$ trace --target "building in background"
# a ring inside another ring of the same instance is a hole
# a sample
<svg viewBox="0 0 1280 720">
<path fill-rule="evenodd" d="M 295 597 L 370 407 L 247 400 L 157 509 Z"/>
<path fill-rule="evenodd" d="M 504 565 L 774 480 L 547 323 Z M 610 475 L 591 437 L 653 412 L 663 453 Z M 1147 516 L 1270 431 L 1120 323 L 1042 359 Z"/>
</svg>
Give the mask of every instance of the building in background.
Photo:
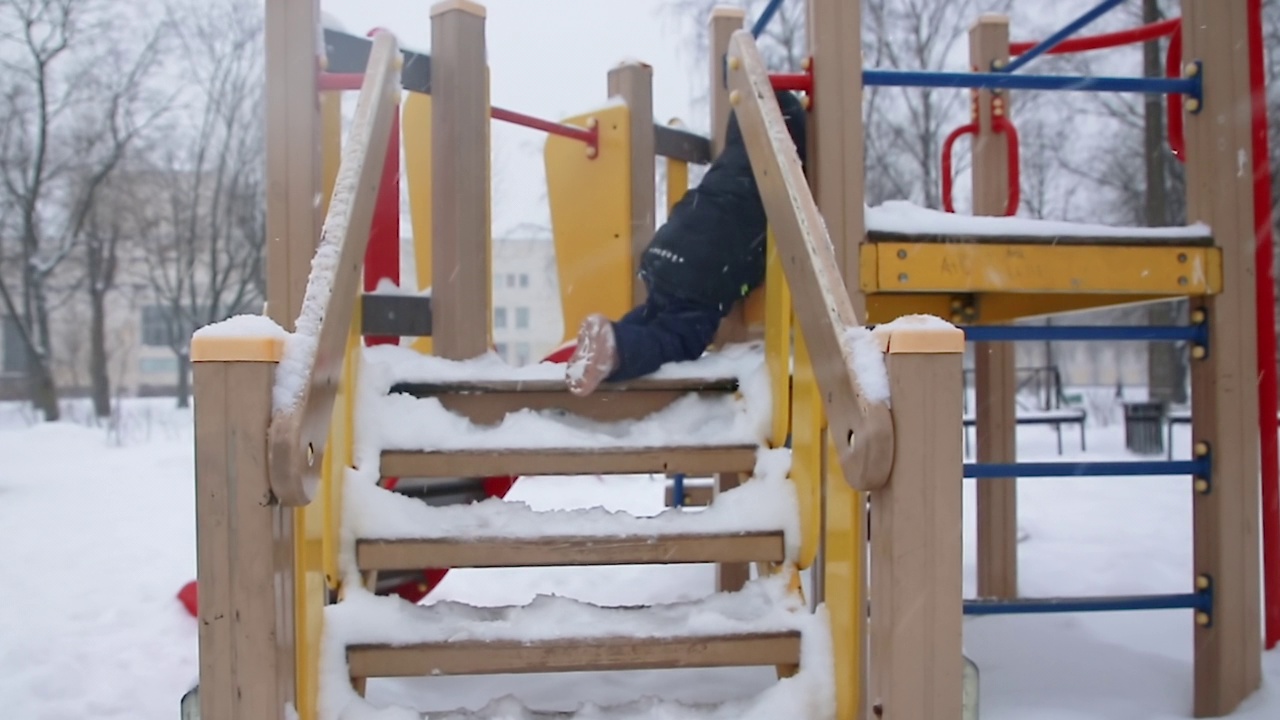
<svg viewBox="0 0 1280 720">
<path fill-rule="evenodd" d="M 492 253 L 493 279 L 492 289 L 493 305 L 492 331 L 496 352 L 512 365 L 523 365 L 539 361 L 564 340 L 564 330 L 553 241 L 544 237 L 511 237 L 494 239 Z"/>
</svg>

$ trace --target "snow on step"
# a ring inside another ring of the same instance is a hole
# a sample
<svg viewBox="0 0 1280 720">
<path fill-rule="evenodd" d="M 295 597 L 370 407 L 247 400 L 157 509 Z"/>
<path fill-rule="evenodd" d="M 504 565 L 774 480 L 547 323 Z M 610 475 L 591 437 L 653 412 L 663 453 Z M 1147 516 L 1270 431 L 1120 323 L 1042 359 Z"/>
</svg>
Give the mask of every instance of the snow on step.
<svg viewBox="0 0 1280 720">
<path fill-rule="evenodd" d="M 511 641 L 528 643 L 571 639 L 578 641 L 623 637 L 639 639 L 682 638 L 802 631 L 811 617 L 804 602 L 790 591 L 785 574 L 752 580 L 739 592 L 713 594 L 692 601 L 644 607 L 605 607 L 558 596 L 541 595 L 525 606 L 480 607 L 449 601 L 417 606 L 396 596 L 378 596 L 359 588 L 351 588 L 341 603 L 325 607 L 327 641 L 346 647 L 358 645 L 382 645 L 397 646 L 464 641 Z"/>
<path fill-rule="evenodd" d="M 1204 240 L 1212 237 L 1210 228 L 1201 222 L 1182 227 L 1129 227 L 1012 217 L 967 216 L 925 208 L 906 201 L 894 200 L 866 209 L 866 225 L 869 232 L 921 235 L 1108 238 L 1117 239 L 1185 239 L 1189 241 Z"/>
<path fill-rule="evenodd" d="M 738 445 L 760 443 L 768 433 L 771 409 L 768 376 L 761 343 L 748 343 L 725 348 L 695 361 L 669 364 L 650 377 L 655 378 L 738 378 L 739 396 L 698 397 L 692 394 L 638 421 L 597 422 L 551 410 L 514 412 L 497 426 L 480 426 L 447 410 L 438 399 L 386 394 L 397 383 L 535 380 L 564 380 L 564 365 L 545 363 L 513 368 L 492 354 L 461 362 L 423 355 L 411 349 L 394 346 L 365 348 L 362 358 L 359 418 L 360 444 L 368 448 L 403 450 L 500 449 Z"/>
<path fill-rule="evenodd" d="M 345 524 L 353 536 L 363 539 L 530 539 L 552 535 L 602 538 L 647 535 L 713 535 L 783 531 L 788 558 L 794 557 L 799 541 L 799 512 L 794 487 L 787 477 L 790 466 L 789 449 L 759 450 L 753 478 L 717 497 L 714 504 L 696 513 L 672 508 L 653 516 L 641 517 L 597 507 L 571 510 L 534 511 L 527 503 L 492 499 L 470 505 L 432 506 L 361 481 L 348 482 Z"/>
<path fill-rule="evenodd" d="M 353 590 L 341 603 L 325 607 L 322 717 L 328 720 L 386 720 L 422 717 L 401 708 L 374 709 L 351 692 L 347 648 L 374 645 L 400 647 L 455 643 L 472 646 L 476 641 L 522 647 L 554 646 L 559 648 L 615 643 L 622 637 L 638 641 L 748 639 L 756 636 L 799 633 L 801 671 L 754 698 L 732 701 L 732 714 L 701 714 L 713 710 L 648 700 L 617 711 L 628 713 L 667 704 L 674 713 L 655 717 L 674 718 L 726 717 L 741 718 L 830 718 L 833 688 L 831 647 L 826 612 L 810 613 L 801 599 L 789 592 L 785 576 L 755 579 L 737 593 L 717 593 L 697 600 L 643 608 L 603 607 L 561 597 L 539 596 L 525 606 L 479 608 L 449 601 L 420 607 L 396 597 L 375 596 L 361 589 Z M 492 703 L 486 711 L 460 717 L 497 718 L 535 717 L 508 699 Z M 580 717 L 614 718 L 612 711 Z"/>
</svg>

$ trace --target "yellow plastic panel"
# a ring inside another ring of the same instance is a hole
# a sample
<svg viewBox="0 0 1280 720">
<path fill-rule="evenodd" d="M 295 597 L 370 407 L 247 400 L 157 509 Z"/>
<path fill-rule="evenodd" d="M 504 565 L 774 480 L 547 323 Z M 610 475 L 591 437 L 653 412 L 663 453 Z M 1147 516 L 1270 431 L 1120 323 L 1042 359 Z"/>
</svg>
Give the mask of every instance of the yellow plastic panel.
<svg viewBox="0 0 1280 720">
<path fill-rule="evenodd" d="M 800 512 L 801 544 L 797 565 L 802 569 L 808 568 L 815 560 L 821 526 L 822 442 L 825 424 L 823 403 L 804 338 L 799 328 L 795 327 L 794 337 L 795 353 L 791 424 L 792 446 L 792 462 L 791 477 L 796 490 Z"/>
<path fill-rule="evenodd" d="M 323 484 L 321 490 L 309 505 L 294 510 L 294 581 L 296 709 L 300 720 L 316 720 L 319 688 L 319 667 L 324 610 L 327 594 L 324 574 L 322 541 L 324 517 L 323 505 L 328 502 Z M 322 473 L 327 476 L 330 472 L 330 458 L 327 453 L 322 461 Z"/>
<path fill-rule="evenodd" d="M 431 203 L 432 187 L 431 139 L 432 123 L 431 96 L 418 93 L 408 93 L 403 103 L 401 129 L 404 166 L 403 181 L 407 187 L 414 252 L 415 269 L 419 291 L 432 287 L 432 207 Z M 413 338 L 411 347 L 424 354 L 432 354 L 432 341 L 430 337 Z"/>
<path fill-rule="evenodd" d="M 331 464 L 321 476 L 326 498 L 324 506 L 323 567 L 328 587 L 338 589 L 341 579 L 338 558 L 341 541 L 344 490 L 346 471 L 354 465 L 354 437 L 358 380 L 363 339 L 360 330 L 361 298 L 358 294 L 354 299 L 354 309 L 348 333 L 344 360 L 331 420 L 325 455 Z"/>
<path fill-rule="evenodd" d="M 838 720 L 856 720 L 859 716 L 857 711 L 865 693 L 866 602 L 866 495 L 856 491 L 844 480 L 838 458 L 827 440 L 825 428 L 822 432 L 826 491 L 825 549 L 824 562 L 824 601 L 828 610 L 832 635 L 835 664 L 834 669 Z"/>
<path fill-rule="evenodd" d="M 688 163 L 667 157 L 666 168 L 666 205 L 668 212 L 683 198 L 689 187 L 689 178 Z"/>
<path fill-rule="evenodd" d="M 861 282 L 865 292 L 1009 292 L 1202 295 L 1220 292 L 1222 284 L 1220 249 L 1210 247 L 1073 245 L 902 243 L 877 243 L 869 258 L 866 244 L 861 258 L 875 263 L 875 277 L 863 272 Z"/>
<path fill-rule="evenodd" d="M 774 448 L 784 446 L 791 429 L 791 397 L 792 313 L 791 298 L 778 254 L 772 230 L 767 235 L 765 348 L 772 396 L 772 420 L 770 442 Z"/>
<path fill-rule="evenodd" d="M 596 159 L 588 158 L 585 143 L 558 136 L 548 136 L 544 154 L 548 192 L 558 269 L 566 339 L 575 336 L 583 318 L 598 311 L 616 319 L 631 308 L 634 277 L 632 268 L 630 210 L 630 143 L 629 108 L 618 105 L 566 119 L 564 123 L 585 127 L 593 117 L 599 124 L 600 146 Z"/>
</svg>

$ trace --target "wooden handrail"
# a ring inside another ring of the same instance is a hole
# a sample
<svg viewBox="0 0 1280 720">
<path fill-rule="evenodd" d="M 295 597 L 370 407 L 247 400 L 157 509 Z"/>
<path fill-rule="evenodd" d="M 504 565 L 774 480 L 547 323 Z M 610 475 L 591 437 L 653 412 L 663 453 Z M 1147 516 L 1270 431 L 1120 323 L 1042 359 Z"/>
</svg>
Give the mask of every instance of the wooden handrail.
<svg viewBox="0 0 1280 720">
<path fill-rule="evenodd" d="M 343 366 L 347 337 L 360 287 L 361 273 L 397 99 L 400 58 L 396 37 L 384 32 L 375 37 L 349 140 L 345 148 L 294 334 L 286 344 L 276 381 L 268 448 L 270 488 L 277 502 L 288 507 L 309 504 L 318 486 L 323 454 Z"/>
<path fill-rule="evenodd" d="M 812 353 L 814 373 L 826 406 L 829 431 L 847 481 L 857 490 L 870 491 L 886 484 L 893 461 L 894 433 L 887 398 L 869 397 L 859 381 L 847 333 L 860 325 L 839 269 L 829 233 L 804 176 L 800 161 L 785 125 L 763 61 L 751 33 L 741 29 L 732 35 L 728 57 L 728 81 L 733 105 L 745 142 L 793 299 L 794 312 Z"/>
</svg>

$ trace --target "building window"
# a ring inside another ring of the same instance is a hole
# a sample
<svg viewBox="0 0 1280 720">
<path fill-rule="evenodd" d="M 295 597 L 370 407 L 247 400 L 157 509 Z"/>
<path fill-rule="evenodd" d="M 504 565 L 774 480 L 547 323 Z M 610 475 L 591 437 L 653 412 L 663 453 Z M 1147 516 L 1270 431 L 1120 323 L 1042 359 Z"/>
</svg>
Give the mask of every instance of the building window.
<svg viewBox="0 0 1280 720">
<path fill-rule="evenodd" d="M 527 288 L 529 284 L 529 277 L 527 273 L 519 273 L 519 287 L 523 288 Z"/>
<path fill-rule="evenodd" d="M 6 315 L 3 320 L 3 333 L 0 340 L 3 344 L 2 350 L 3 354 L 0 362 L 3 372 L 15 374 L 26 373 L 28 362 L 27 349 L 22 337 L 20 325 L 14 317 Z"/>
<path fill-rule="evenodd" d="M 515 287 L 516 283 L 516 274 L 508 274 L 506 278 L 506 284 L 508 288 Z"/>
<path fill-rule="evenodd" d="M 529 309 L 526 307 L 516 307 L 516 328 L 521 329 L 527 328 L 529 324 Z"/>
<path fill-rule="evenodd" d="M 495 350 L 498 355 L 506 361 L 508 354 L 508 348 L 506 343 L 495 343 Z"/>
<path fill-rule="evenodd" d="M 161 374 L 172 375 L 176 374 L 178 368 L 177 359 L 174 355 L 167 357 L 144 357 L 139 360 L 139 372 L 144 375 L 157 375 Z"/>
<path fill-rule="evenodd" d="M 142 308 L 141 331 L 143 345 L 153 347 L 167 347 L 171 346 L 172 326 L 170 320 L 171 314 L 167 308 L 157 305 L 149 305 Z"/>
<path fill-rule="evenodd" d="M 506 328 L 507 322 L 507 315 L 505 307 L 494 307 L 494 329 L 502 329 Z"/>
<path fill-rule="evenodd" d="M 516 363 L 522 365 L 528 363 L 530 358 L 530 347 L 528 343 L 522 342 L 516 343 Z"/>
</svg>

